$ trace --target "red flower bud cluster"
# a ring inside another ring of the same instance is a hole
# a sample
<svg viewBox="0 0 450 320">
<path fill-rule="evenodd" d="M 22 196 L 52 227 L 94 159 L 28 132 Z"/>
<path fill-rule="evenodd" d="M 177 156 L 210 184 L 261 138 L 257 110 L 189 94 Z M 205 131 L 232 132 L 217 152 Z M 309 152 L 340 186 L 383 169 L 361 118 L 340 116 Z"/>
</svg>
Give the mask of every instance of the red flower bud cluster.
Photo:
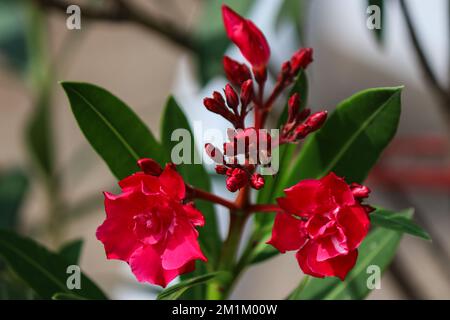
<svg viewBox="0 0 450 320">
<path fill-rule="evenodd" d="M 239 167 L 227 167 L 224 165 L 217 165 L 215 169 L 218 174 L 227 175 L 226 184 L 227 189 L 231 192 L 235 192 L 240 189 L 248 185 L 257 190 L 260 190 L 264 186 L 265 182 L 264 178 L 260 174 L 256 173 L 251 173 L 251 169 L 255 166 Z"/>
<path fill-rule="evenodd" d="M 220 115 L 231 123 L 232 123 L 235 128 L 243 128 L 246 115 L 248 114 L 247 108 L 253 97 L 253 81 L 250 79 L 243 81 L 240 92 L 240 97 L 230 83 L 225 86 L 224 90 L 225 100 L 221 93 L 214 91 L 211 98 L 208 97 L 203 100 L 204 106 L 210 111 Z M 241 106 L 239 111 L 239 105 Z"/>
<path fill-rule="evenodd" d="M 327 116 L 327 111 L 323 111 L 317 112 L 311 115 L 310 116 L 311 110 L 307 108 L 300 111 L 300 97 L 298 93 L 294 93 L 290 98 L 288 102 L 288 118 L 285 124 L 282 129 L 282 135 L 281 137 L 282 143 L 291 142 L 295 142 L 305 138 L 309 134 L 320 129 L 326 120 Z"/>
</svg>

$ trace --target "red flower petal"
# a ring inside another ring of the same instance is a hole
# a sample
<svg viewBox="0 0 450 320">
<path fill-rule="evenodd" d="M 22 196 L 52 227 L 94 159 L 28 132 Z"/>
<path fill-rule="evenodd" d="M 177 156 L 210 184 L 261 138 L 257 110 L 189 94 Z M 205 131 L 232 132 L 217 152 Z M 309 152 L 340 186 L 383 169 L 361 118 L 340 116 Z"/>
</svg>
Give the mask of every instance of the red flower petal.
<svg viewBox="0 0 450 320">
<path fill-rule="evenodd" d="M 171 164 L 167 164 L 164 170 L 160 176 L 159 179 L 162 188 L 164 192 L 173 198 L 180 200 L 184 199 L 185 195 L 185 186 L 184 182 L 182 178 L 175 170 Z"/>
<path fill-rule="evenodd" d="M 366 212 L 362 206 L 358 205 L 353 206 L 341 208 L 339 212 L 337 217 L 339 225 L 342 227 L 347 238 L 347 243 L 350 250 L 357 248 L 366 236 L 369 230 L 370 221 Z"/>
<path fill-rule="evenodd" d="M 162 264 L 165 269 L 176 269 L 180 268 L 192 260 L 196 259 L 200 259 L 204 261 L 207 261 L 200 248 L 197 241 L 198 233 L 190 223 L 179 218 L 172 234 L 167 241 L 167 244 L 161 257 L 162 259 Z"/>
<path fill-rule="evenodd" d="M 119 181 L 119 185 L 123 191 L 133 190 L 137 190 L 141 191 L 143 184 L 148 192 L 158 192 L 160 189 L 160 184 L 158 178 L 141 172 L 136 173 L 131 175 Z"/>
<path fill-rule="evenodd" d="M 133 273 L 139 282 L 147 282 L 164 287 L 182 272 L 177 269 L 171 270 L 167 270 L 162 267 L 161 254 L 156 246 L 146 245 L 139 248 L 134 252 L 129 261 Z"/>
<path fill-rule="evenodd" d="M 324 261 L 336 257 L 340 255 L 348 255 L 349 251 L 347 243 L 347 239 L 343 232 L 339 230 L 339 231 L 334 234 L 322 239 L 317 241 L 318 245 L 317 260 L 320 261 Z"/>
<path fill-rule="evenodd" d="M 324 187 L 328 189 L 332 198 L 333 198 L 336 204 L 340 206 L 351 205 L 355 204 L 355 200 L 352 192 L 350 188 L 343 178 L 339 177 L 332 172 L 329 173 L 329 174 L 320 180 Z"/>
<path fill-rule="evenodd" d="M 282 253 L 285 253 L 286 251 L 295 250 L 299 249 L 305 242 L 307 240 L 305 232 L 303 230 L 302 226 L 304 222 L 291 216 L 290 214 L 284 213 L 278 213 L 275 218 L 273 227 L 272 232 L 272 237 L 267 243 L 273 246 Z"/>
<path fill-rule="evenodd" d="M 189 203 L 183 206 L 183 208 L 184 212 L 194 226 L 203 226 L 205 222 L 205 221 L 204 217 L 200 211 L 196 209 L 194 205 L 191 203 Z"/>
<path fill-rule="evenodd" d="M 353 250 L 346 255 L 339 255 L 334 258 L 323 261 L 317 261 L 318 248 L 318 244 L 313 242 L 308 242 L 303 248 L 298 251 L 296 257 L 301 268 L 305 274 L 309 274 L 316 277 L 335 276 L 339 277 L 343 281 L 350 270 L 352 269 L 356 262 L 358 253 L 357 250 Z"/>
<path fill-rule="evenodd" d="M 308 179 L 310 180 L 304 180 L 293 186 L 285 190 L 286 197 L 277 199 L 278 203 L 282 209 L 289 213 L 301 216 L 308 217 L 313 214 L 326 212 L 331 209 L 332 205 L 328 190 L 324 188 L 323 184 L 318 180 Z"/>
<path fill-rule="evenodd" d="M 136 199 L 136 197 L 131 195 L 120 195 L 123 197 L 113 196 L 105 193 L 105 209 L 107 216 L 103 224 L 98 227 L 96 233 L 97 239 L 101 241 L 104 245 L 106 253 L 108 259 L 117 259 L 127 261 L 132 253 L 140 244 L 133 231 L 133 216 L 132 214 L 133 208 L 129 208 L 128 204 L 129 200 Z M 136 203 L 135 201 L 131 201 L 132 203 Z"/>
</svg>

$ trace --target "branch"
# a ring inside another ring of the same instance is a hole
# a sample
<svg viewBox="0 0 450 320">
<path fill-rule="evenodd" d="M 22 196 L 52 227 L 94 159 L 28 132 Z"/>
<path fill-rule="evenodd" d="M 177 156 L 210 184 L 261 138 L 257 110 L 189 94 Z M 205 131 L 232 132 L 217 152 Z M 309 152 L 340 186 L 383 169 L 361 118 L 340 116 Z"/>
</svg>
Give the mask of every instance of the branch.
<svg viewBox="0 0 450 320">
<path fill-rule="evenodd" d="M 419 41 L 408 9 L 406 5 L 404 0 L 400 0 L 400 5 L 407 25 L 407 29 L 418 58 L 419 59 L 419 63 L 426 78 L 435 90 L 446 109 L 447 113 L 449 111 L 448 108 L 450 108 L 450 95 L 439 83 L 436 76 L 433 72 L 429 63 L 422 47 Z"/>
<path fill-rule="evenodd" d="M 116 0 L 110 10 L 86 6 L 81 8 L 82 17 L 94 20 L 116 23 L 126 22 L 135 24 L 157 33 L 174 43 L 183 48 L 193 52 L 197 52 L 197 47 L 193 38 L 184 30 L 173 24 L 173 22 L 162 18 L 157 17 L 130 4 L 130 1 Z M 32 0 L 38 5 L 44 8 L 54 9 L 64 13 L 66 13 L 67 8 L 70 4 L 64 1 L 54 0 Z"/>
</svg>

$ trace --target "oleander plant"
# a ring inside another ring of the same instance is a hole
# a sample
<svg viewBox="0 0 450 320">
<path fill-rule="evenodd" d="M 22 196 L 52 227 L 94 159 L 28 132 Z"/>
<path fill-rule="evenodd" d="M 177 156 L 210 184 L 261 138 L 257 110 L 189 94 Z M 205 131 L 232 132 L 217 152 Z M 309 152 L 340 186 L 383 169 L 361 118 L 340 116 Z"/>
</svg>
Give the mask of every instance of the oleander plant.
<svg viewBox="0 0 450 320">
<path fill-rule="evenodd" d="M 169 97 L 161 121 L 160 142 L 125 102 L 97 85 L 79 82 L 61 82 L 76 120 L 83 134 L 117 179 L 120 189 L 116 192 L 104 191 L 105 220 L 97 228 L 96 237 L 104 246 L 105 258 L 120 260 L 128 264 L 137 281 L 158 288 L 157 299 L 228 299 L 243 272 L 249 267 L 290 251 L 294 251 L 299 273 L 289 276 L 299 283 L 286 299 L 363 299 L 371 292 L 370 277 L 383 272 L 392 260 L 404 233 L 429 240 L 428 234 L 412 221 L 413 209 L 394 211 L 380 207 L 370 199 L 370 190 L 364 181 L 382 153 L 395 135 L 401 114 L 401 87 L 371 88 L 354 94 L 337 105 L 332 112 L 321 110 L 314 112 L 307 106 L 308 90 L 307 69 L 314 57 L 312 48 L 301 48 L 283 63 L 272 82 L 267 73 L 271 50 L 265 36 L 255 24 L 224 4 L 222 11 L 225 33 L 242 54 L 242 62 L 223 56 L 223 68 L 228 81 L 222 92 L 215 91 L 196 108 L 207 108 L 211 117 L 222 117 L 228 126 L 223 145 L 196 143 L 188 120 L 190 109 L 186 116 L 173 96 Z M 91 280 L 81 273 L 79 288 L 69 288 L 67 265 L 76 265 L 80 248 L 78 243 L 70 244 L 58 252 L 51 251 L 31 240 L 7 231 L 0 231 L 0 255 L 27 287 L 38 297 L 48 299 L 107 299 L 107 295 Z M 216 208 L 226 207 L 229 218 L 228 230 L 224 240 L 220 235 Z M 217 175 L 229 194 L 222 196 L 212 191 L 211 175 Z M 174 141 L 172 133 L 180 128 L 189 133 L 187 141 Z M 200 150 L 213 167 L 194 161 Z M 181 142 L 183 147 L 182 161 L 173 157 Z M 280 115 L 277 121 L 269 122 L 271 113 Z M 245 226 L 251 233 L 244 237 Z"/>
</svg>

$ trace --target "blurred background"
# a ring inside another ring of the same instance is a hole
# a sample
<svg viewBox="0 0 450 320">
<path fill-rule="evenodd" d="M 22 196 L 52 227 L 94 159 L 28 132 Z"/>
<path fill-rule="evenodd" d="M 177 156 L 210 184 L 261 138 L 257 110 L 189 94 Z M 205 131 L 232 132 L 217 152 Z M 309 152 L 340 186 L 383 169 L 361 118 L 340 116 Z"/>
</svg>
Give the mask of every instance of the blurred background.
<svg viewBox="0 0 450 320">
<path fill-rule="evenodd" d="M 117 191 L 116 180 L 88 144 L 78 127 L 58 81 L 63 80 L 83 81 L 101 85 L 128 103 L 157 136 L 161 113 L 167 96 L 173 92 L 191 121 L 201 120 L 205 127 L 225 129 L 225 123 L 202 108 L 202 98 L 226 84 L 221 68 L 221 58 L 225 52 L 234 58 L 243 60 L 224 35 L 220 13 L 221 0 L 99 0 L 66 2 L 61 0 L 0 0 L 0 227 L 13 228 L 55 249 L 67 241 L 80 238 L 85 242 L 80 266 L 114 299 L 144 299 L 154 297 L 155 288 L 137 283 L 125 262 L 106 260 L 102 244 L 95 237 L 95 230 L 104 218 L 101 191 Z M 314 47 L 314 62 L 308 70 L 311 108 L 332 110 L 341 100 L 360 90 L 371 87 L 404 85 L 401 122 L 396 138 L 385 152 L 367 181 L 373 192 L 371 203 L 395 209 L 416 208 L 415 220 L 432 235 L 433 242 L 425 242 L 405 235 L 398 254 L 382 281 L 382 289 L 371 292 L 370 299 L 450 299 L 450 293 L 450 50 L 450 3 L 445 0 L 377 0 L 228 0 L 230 6 L 255 21 L 267 36 L 272 49 L 271 69 L 275 71 L 300 46 Z M 282 299 L 295 287 L 302 275 L 293 256 L 285 254 L 250 268 L 243 276 L 231 298 L 237 299 Z M 68 4 L 78 4 L 81 8 L 81 29 L 69 30 L 66 25 Z M 370 3 L 381 7 L 381 30 L 369 30 L 366 24 Z M 215 190 L 230 198 L 219 177 L 214 185 Z M 219 209 L 222 230 L 226 230 L 228 221 Z M 7 298 L 5 290 L 0 290 L 1 298 Z"/>
</svg>

